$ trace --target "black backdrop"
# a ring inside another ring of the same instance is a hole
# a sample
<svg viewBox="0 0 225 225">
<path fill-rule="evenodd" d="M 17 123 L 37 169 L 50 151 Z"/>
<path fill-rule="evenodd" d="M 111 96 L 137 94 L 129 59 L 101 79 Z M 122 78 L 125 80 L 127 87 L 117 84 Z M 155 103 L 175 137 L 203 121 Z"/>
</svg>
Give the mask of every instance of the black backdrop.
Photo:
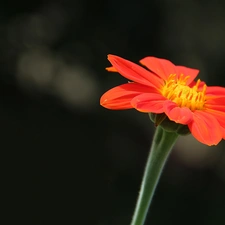
<svg viewBox="0 0 225 225">
<path fill-rule="evenodd" d="M 67 0 L 63 1 L 22 1 L 1 2 L 0 13 L 0 80 L 1 100 L 0 115 L 2 163 L 2 186 L 6 189 L 1 195 L 7 199 L 4 207 L 9 214 L 4 224 L 13 224 L 17 223 L 37 225 L 49 224 L 120 225 L 129 224 L 134 209 L 144 167 L 154 128 L 146 115 L 131 110 L 125 111 L 109 111 L 99 106 L 99 98 L 107 89 L 127 81 L 117 74 L 108 73 L 103 69 L 108 66 L 107 53 L 116 54 L 135 62 L 148 55 L 170 59 L 176 64 L 199 68 L 201 78 L 211 85 L 225 86 L 225 44 L 225 1 L 172 0 L 114 1 Z M 164 224 L 183 225 L 190 224 L 217 225 L 225 223 L 225 176 L 224 141 L 215 147 L 207 147 L 198 143 L 190 137 L 184 137 L 174 149 L 159 184 L 146 224 L 159 225 Z"/>
</svg>

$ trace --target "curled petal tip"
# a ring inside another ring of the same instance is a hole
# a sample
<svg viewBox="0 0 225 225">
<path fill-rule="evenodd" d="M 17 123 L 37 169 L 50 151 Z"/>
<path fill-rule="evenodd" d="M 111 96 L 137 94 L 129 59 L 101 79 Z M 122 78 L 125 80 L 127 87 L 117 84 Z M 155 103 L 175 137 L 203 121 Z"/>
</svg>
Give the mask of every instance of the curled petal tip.
<svg viewBox="0 0 225 225">
<path fill-rule="evenodd" d="M 113 67 L 112 66 L 110 67 L 105 68 L 107 71 L 112 72 L 117 72 L 117 70 Z"/>
<path fill-rule="evenodd" d="M 108 54 L 107 57 L 107 59 L 110 59 L 111 58 L 116 56 L 112 54 Z"/>
<path fill-rule="evenodd" d="M 103 98 L 101 98 L 100 101 L 100 105 L 103 106 L 104 106 L 107 101 L 107 99 Z"/>
</svg>

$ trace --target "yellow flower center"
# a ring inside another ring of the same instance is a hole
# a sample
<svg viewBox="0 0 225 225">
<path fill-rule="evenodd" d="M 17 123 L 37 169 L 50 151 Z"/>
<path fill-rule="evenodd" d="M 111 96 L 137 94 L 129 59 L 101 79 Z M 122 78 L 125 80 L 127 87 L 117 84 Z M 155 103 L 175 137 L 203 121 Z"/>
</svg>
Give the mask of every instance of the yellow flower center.
<svg viewBox="0 0 225 225">
<path fill-rule="evenodd" d="M 191 77 L 189 76 L 184 76 L 182 73 L 178 79 L 176 75 L 177 74 L 171 74 L 167 80 L 166 80 L 164 85 L 161 90 L 161 94 L 168 99 L 175 103 L 180 107 L 187 107 L 192 110 L 201 110 L 204 108 L 205 100 L 205 93 L 207 87 L 205 83 L 203 87 L 200 91 L 199 89 L 200 79 L 196 82 L 195 86 L 191 87 L 187 86 L 186 82 Z"/>
</svg>

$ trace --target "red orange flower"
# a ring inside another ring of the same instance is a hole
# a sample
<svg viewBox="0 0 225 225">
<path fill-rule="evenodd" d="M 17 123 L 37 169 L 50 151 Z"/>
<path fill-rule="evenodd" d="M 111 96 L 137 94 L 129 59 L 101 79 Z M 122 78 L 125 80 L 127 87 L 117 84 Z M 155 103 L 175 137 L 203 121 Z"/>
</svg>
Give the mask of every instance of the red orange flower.
<svg viewBox="0 0 225 225">
<path fill-rule="evenodd" d="M 161 114 L 165 113 L 170 120 L 180 124 L 187 125 L 193 136 L 199 141 L 208 145 L 215 145 L 225 138 L 225 88 L 214 86 L 209 87 L 204 83 L 199 80 L 194 81 L 200 70 L 180 66 L 176 66 L 171 62 L 167 60 L 154 57 L 146 57 L 139 62 L 148 68 L 147 69 L 120 57 L 113 55 L 108 55 L 108 58 L 112 65 L 112 67 L 107 68 L 108 71 L 117 72 L 129 80 L 133 81 L 113 88 L 103 94 L 100 100 L 100 104 L 104 107 L 110 109 L 117 110 L 134 108 L 140 112 Z"/>
</svg>

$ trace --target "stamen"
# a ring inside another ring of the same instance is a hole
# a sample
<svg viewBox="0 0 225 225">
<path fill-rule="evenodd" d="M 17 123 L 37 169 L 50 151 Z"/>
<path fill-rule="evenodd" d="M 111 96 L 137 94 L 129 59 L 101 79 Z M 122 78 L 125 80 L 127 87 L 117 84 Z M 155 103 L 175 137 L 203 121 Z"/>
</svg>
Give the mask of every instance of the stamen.
<svg viewBox="0 0 225 225">
<path fill-rule="evenodd" d="M 207 86 L 208 85 L 204 84 L 202 94 L 205 95 Z"/>
<path fill-rule="evenodd" d="M 189 97 L 189 100 L 191 100 L 193 96 L 193 93 L 191 93 Z"/>
<path fill-rule="evenodd" d="M 202 80 L 198 79 L 194 87 L 193 87 L 196 92 L 198 89 L 198 87 L 201 81 Z"/>
<path fill-rule="evenodd" d="M 178 78 L 176 74 L 170 74 L 168 78 L 169 79 L 165 81 L 165 84 L 161 90 L 162 95 L 168 99 L 174 102 L 180 107 L 187 107 L 191 109 L 192 110 L 196 110 L 196 109 L 200 110 L 204 108 L 205 99 L 205 95 L 207 87 L 204 83 L 203 90 L 199 90 L 199 86 L 201 82 L 200 78 L 193 87 L 193 88 L 190 87 L 186 84 L 188 79 L 191 77 L 189 76 L 185 76 L 184 78 L 184 74 L 180 74 Z"/>
<path fill-rule="evenodd" d="M 179 78 L 179 81 L 183 80 L 183 74 L 181 74 Z"/>
<path fill-rule="evenodd" d="M 191 76 L 186 76 L 184 79 L 185 84 L 187 81 L 190 77 Z"/>
</svg>

